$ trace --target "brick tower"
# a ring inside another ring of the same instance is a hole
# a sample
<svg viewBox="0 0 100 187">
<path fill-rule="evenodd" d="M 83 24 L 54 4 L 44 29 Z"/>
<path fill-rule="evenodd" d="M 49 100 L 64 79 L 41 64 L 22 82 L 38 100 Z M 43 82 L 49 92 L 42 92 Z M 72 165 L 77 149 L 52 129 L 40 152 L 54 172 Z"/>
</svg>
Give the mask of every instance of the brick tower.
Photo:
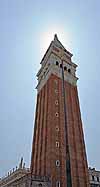
<svg viewBox="0 0 100 187">
<path fill-rule="evenodd" d="M 89 187 L 88 170 L 87 162 L 82 124 L 78 95 L 77 86 L 77 78 L 75 73 L 77 65 L 73 63 L 71 58 L 72 54 L 66 50 L 58 39 L 56 34 L 54 39 L 51 43 L 44 56 L 41 62 L 41 67 L 37 75 L 38 79 L 37 91 L 38 91 L 37 97 L 37 101 L 35 123 L 33 141 L 32 149 L 31 166 L 31 170 L 32 174 L 43 176 L 51 176 L 51 187 Z"/>
</svg>

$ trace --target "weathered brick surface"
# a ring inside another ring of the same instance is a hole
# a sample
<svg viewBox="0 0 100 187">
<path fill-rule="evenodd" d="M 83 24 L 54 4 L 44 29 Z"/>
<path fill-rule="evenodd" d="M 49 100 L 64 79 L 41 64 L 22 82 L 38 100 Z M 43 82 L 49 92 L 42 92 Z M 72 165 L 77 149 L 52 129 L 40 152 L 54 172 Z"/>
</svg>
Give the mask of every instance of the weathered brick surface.
<svg viewBox="0 0 100 187">
<path fill-rule="evenodd" d="M 38 102 L 37 103 L 35 126 L 33 142 L 32 156 L 31 165 L 32 172 L 37 175 L 46 175 L 51 176 L 52 180 L 52 187 L 56 187 L 56 181 L 61 181 L 61 187 L 66 187 L 66 151 L 64 117 L 63 95 L 62 94 L 62 80 L 54 75 L 51 76 L 45 85 L 39 93 L 37 97 Z M 73 86 L 65 81 L 66 102 L 67 112 L 67 119 L 68 139 L 70 158 L 71 167 L 72 185 L 74 187 L 89 187 L 88 172 L 87 161 L 85 149 L 84 138 L 80 110 L 78 96 L 77 87 Z M 56 160 L 60 160 L 60 165 L 58 168 L 56 165 Z M 56 147 L 56 141 L 59 141 L 59 148 Z M 58 105 L 55 104 L 56 99 L 58 101 Z M 56 112 L 58 113 L 58 117 L 55 116 Z M 60 129 L 57 131 L 56 127 Z M 56 89 L 59 92 L 55 92 Z M 57 82 L 54 81 L 57 80 Z"/>
</svg>

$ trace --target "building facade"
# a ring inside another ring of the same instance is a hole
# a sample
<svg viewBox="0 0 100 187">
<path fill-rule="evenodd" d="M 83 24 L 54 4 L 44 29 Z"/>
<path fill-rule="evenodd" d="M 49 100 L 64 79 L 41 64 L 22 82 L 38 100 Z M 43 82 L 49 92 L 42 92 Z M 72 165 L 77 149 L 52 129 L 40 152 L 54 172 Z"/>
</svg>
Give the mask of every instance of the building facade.
<svg viewBox="0 0 100 187">
<path fill-rule="evenodd" d="M 19 173 L 22 172 L 21 169 L 19 172 L 18 170 L 16 174 L 13 174 L 13 178 L 12 176 L 10 176 L 6 178 L 1 180 L 0 183 L 0 187 L 48 187 L 52 186 L 50 185 L 50 181 L 49 178 L 44 176 L 45 177 L 37 176 L 32 176 L 30 175 L 32 174 L 28 173 L 22 176 L 20 175 L 19 177 Z"/>
<path fill-rule="evenodd" d="M 36 114 L 34 131 L 32 152 L 31 165 L 31 171 L 33 175 L 44 176 L 50 176 L 51 180 L 51 186 L 54 187 L 89 187 L 89 178 L 87 160 L 84 139 L 82 124 L 79 102 L 77 87 L 77 83 L 76 70 L 77 65 L 72 62 L 72 54 L 64 48 L 60 41 L 58 39 L 56 34 L 54 39 L 51 43 L 41 62 L 41 67 L 37 75 L 38 79 L 37 92 L 38 90 L 37 99 Z"/>
<path fill-rule="evenodd" d="M 51 179 L 47 177 L 33 176 L 31 178 L 31 173 L 29 169 L 27 168 L 18 168 L 18 169 L 12 172 L 12 173 L 5 177 L 0 180 L 0 187 L 51 187 Z M 90 187 L 100 187 L 100 171 L 98 171 L 94 168 L 89 168 L 88 173 L 89 171 L 89 177 Z"/>
<path fill-rule="evenodd" d="M 0 183 L 0 187 L 50 187 L 50 179 L 48 177 L 42 176 L 43 177 L 39 176 L 31 175 L 30 169 L 25 167 L 22 163 L 22 161 L 17 168 L 16 166 L 16 169 L 11 170 L 13 171 L 8 172 L 7 176 L 6 176 L 2 178 L 1 177 Z"/>
<path fill-rule="evenodd" d="M 94 168 L 89 168 L 89 177 L 90 183 L 90 187 L 100 187 L 100 171 L 98 171 Z"/>
</svg>

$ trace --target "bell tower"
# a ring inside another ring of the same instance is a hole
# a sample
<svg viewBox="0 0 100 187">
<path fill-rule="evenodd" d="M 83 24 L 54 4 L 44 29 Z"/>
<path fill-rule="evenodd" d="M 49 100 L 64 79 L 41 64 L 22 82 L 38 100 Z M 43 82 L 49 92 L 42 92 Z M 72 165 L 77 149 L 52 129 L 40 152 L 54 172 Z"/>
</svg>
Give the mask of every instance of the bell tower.
<svg viewBox="0 0 100 187">
<path fill-rule="evenodd" d="M 57 35 L 55 35 L 41 62 L 41 67 L 37 75 L 38 79 L 37 92 L 37 100 L 35 121 L 33 141 L 32 149 L 31 166 L 31 171 L 33 175 L 47 176 L 51 176 L 51 183 L 52 187 L 89 187 L 88 169 L 83 132 L 79 101 L 77 88 L 77 84 L 76 69 L 77 65 L 72 62 L 72 54 L 68 51 L 65 48 L 58 39 Z"/>
</svg>

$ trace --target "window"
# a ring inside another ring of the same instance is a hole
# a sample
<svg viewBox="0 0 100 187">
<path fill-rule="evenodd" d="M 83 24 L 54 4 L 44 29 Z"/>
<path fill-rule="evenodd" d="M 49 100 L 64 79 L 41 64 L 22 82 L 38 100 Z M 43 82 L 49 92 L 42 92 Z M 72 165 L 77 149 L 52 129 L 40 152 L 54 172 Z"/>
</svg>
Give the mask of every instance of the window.
<svg viewBox="0 0 100 187">
<path fill-rule="evenodd" d="M 62 68 L 62 64 L 60 64 L 60 68 Z"/>
<path fill-rule="evenodd" d="M 60 187 L 60 181 L 56 181 L 56 187 Z"/>
<path fill-rule="evenodd" d="M 65 66 L 64 65 L 64 70 L 67 71 L 67 67 Z"/>
<path fill-rule="evenodd" d="M 56 112 L 55 115 L 57 118 L 59 116 L 58 112 Z"/>
<path fill-rule="evenodd" d="M 57 60 L 56 63 L 57 67 L 59 64 L 59 62 Z"/>
<path fill-rule="evenodd" d="M 59 167 L 60 165 L 60 161 L 58 160 L 56 160 L 56 166 Z"/>
<path fill-rule="evenodd" d="M 99 182 L 99 177 L 97 175 L 97 182 Z"/>
<path fill-rule="evenodd" d="M 55 105 L 58 105 L 58 100 L 56 100 L 55 103 Z"/>
<path fill-rule="evenodd" d="M 42 184 L 40 182 L 38 186 L 41 187 L 42 187 Z"/>
<path fill-rule="evenodd" d="M 58 94 L 58 90 L 56 89 L 55 88 L 55 93 Z"/>
<path fill-rule="evenodd" d="M 92 179 L 94 182 L 94 176 L 92 174 Z"/>
<path fill-rule="evenodd" d="M 100 187 L 98 184 L 90 184 L 90 187 Z"/>
<path fill-rule="evenodd" d="M 54 82 L 57 84 L 58 84 L 58 82 L 55 78 Z"/>
<path fill-rule="evenodd" d="M 57 125 L 56 127 L 56 131 L 59 131 L 59 127 Z"/>
<path fill-rule="evenodd" d="M 68 72 L 71 73 L 71 71 L 72 70 L 68 69 Z"/>
<path fill-rule="evenodd" d="M 56 147 L 59 148 L 59 143 L 60 142 L 56 141 Z"/>
</svg>

